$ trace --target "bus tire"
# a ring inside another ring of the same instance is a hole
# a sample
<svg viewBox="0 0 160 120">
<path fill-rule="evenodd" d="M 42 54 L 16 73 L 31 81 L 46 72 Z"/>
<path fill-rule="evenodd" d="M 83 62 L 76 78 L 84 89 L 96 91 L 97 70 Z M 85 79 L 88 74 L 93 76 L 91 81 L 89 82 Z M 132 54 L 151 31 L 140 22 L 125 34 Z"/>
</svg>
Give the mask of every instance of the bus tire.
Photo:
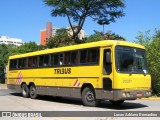
<svg viewBox="0 0 160 120">
<path fill-rule="evenodd" d="M 36 99 L 38 95 L 37 96 L 36 89 L 35 85 L 32 84 L 30 87 L 30 96 L 32 99 Z"/>
<path fill-rule="evenodd" d="M 108 100 L 114 105 L 119 105 L 123 103 L 125 101 L 123 100 L 116 100 L 118 101 Z"/>
<path fill-rule="evenodd" d="M 99 101 L 99 100 L 96 99 L 94 89 L 91 87 L 85 87 L 82 92 L 82 101 L 85 106 L 87 106 L 94 107 L 98 105 Z"/>
<path fill-rule="evenodd" d="M 29 89 L 27 85 L 25 84 L 23 84 L 22 87 L 22 96 L 26 98 L 30 97 L 29 96 Z"/>
</svg>

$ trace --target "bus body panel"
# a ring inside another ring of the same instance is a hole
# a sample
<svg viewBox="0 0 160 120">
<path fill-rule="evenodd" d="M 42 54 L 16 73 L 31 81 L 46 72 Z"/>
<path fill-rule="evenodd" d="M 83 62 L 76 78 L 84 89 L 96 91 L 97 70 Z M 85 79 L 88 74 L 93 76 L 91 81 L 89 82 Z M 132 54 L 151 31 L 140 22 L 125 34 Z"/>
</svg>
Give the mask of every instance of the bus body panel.
<svg viewBox="0 0 160 120">
<path fill-rule="evenodd" d="M 123 90 L 132 89 L 136 89 L 134 90 L 139 89 L 141 90 L 146 89 L 150 89 L 151 85 L 150 78 L 151 80 L 150 75 L 138 74 L 123 74 L 117 73 L 116 77 L 115 75 L 114 89 L 125 89 Z"/>
</svg>

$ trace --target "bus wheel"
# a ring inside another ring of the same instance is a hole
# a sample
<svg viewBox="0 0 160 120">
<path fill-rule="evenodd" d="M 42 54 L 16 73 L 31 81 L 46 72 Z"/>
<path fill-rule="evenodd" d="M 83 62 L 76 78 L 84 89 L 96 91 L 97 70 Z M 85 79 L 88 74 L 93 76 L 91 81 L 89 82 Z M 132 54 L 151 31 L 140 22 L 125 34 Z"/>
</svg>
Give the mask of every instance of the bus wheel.
<svg viewBox="0 0 160 120">
<path fill-rule="evenodd" d="M 23 84 L 22 87 L 22 96 L 26 98 L 30 97 L 29 96 L 29 90 L 27 85 L 25 84 Z"/>
<path fill-rule="evenodd" d="M 36 89 L 35 85 L 32 84 L 30 87 L 30 96 L 32 99 L 36 99 L 37 97 Z"/>
<path fill-rule="evenodd" d="M 94 107 L 98 105 L 99 102 L 100 101 L 95 98 L 95 93 L 93 88 L 91 87 L 87 87 L 83 89 L 82 94 L 82 100 L 83 104 L 87 106 Z"/>
<path fill-rule="evenodd" d="M 114 105 L 119 105 L 123 103 L 125 101 L 123 100 L 116 100 L 118 101 L 108 100 Z"/>
</svg>

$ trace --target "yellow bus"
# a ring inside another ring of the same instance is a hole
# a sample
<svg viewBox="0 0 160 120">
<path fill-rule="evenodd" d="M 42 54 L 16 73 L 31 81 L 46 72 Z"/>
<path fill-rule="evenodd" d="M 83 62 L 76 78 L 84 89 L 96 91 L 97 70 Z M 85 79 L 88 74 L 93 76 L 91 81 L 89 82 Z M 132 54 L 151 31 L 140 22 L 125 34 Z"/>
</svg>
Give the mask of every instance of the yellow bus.
<svg viewBox="0 0 160 120">
<path fill-rule="evenodd" d="M 133 43 L 124 41 L 110 40 L 105 40 L 101 41 L 70 46 L 44 50 L 17 55 L 9 57 L 9 67 L 7 81 L 7 85 L 9 89 L 14 89 L 17 91 L 21 92 L 23 97 L 29 97 L 33 99 L 37 98 L 38 95 L 46 95 L 78 98 L 82 99 L 83 104 L 87 106 L 95 106 L 102 100 L 109 100 L 113 104 L 117 105 L 122 103 L 126 100 L 133 100 L 139 98 L 151 97 L 151 79 L 150 75 L 148 71 L 145 53 L 145 49 L 143 46 Z"/>
</svg>

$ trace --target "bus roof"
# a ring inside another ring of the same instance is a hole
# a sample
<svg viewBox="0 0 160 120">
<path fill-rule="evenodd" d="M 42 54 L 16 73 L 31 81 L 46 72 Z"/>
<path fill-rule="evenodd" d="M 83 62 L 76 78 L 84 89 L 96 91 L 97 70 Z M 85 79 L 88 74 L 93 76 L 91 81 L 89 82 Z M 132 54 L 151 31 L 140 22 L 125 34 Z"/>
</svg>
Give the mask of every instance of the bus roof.
<svg viewBox="0 0 160 120">
<path fill-rule="evenodd" d="M 25 57 L 34 56 L 43 54 L 47 54 L 57 52 L 61 52 L 73 50 L 83 49 L 87 48 L 96 47 L 102 47 L 121 45 L 135 47 L 139 48 L 144 49 L 144 46 L 137 44 L 125 41 L 115 40 L 101 40 L 101 41 L 86 43 L 75 45 L 68 46 L 56 48 L 48 49 L 37 51 L 27 53 L 23 54 L 22 54 L 11 56 L 8 58 L 11 59 Z"/>
</svg>

